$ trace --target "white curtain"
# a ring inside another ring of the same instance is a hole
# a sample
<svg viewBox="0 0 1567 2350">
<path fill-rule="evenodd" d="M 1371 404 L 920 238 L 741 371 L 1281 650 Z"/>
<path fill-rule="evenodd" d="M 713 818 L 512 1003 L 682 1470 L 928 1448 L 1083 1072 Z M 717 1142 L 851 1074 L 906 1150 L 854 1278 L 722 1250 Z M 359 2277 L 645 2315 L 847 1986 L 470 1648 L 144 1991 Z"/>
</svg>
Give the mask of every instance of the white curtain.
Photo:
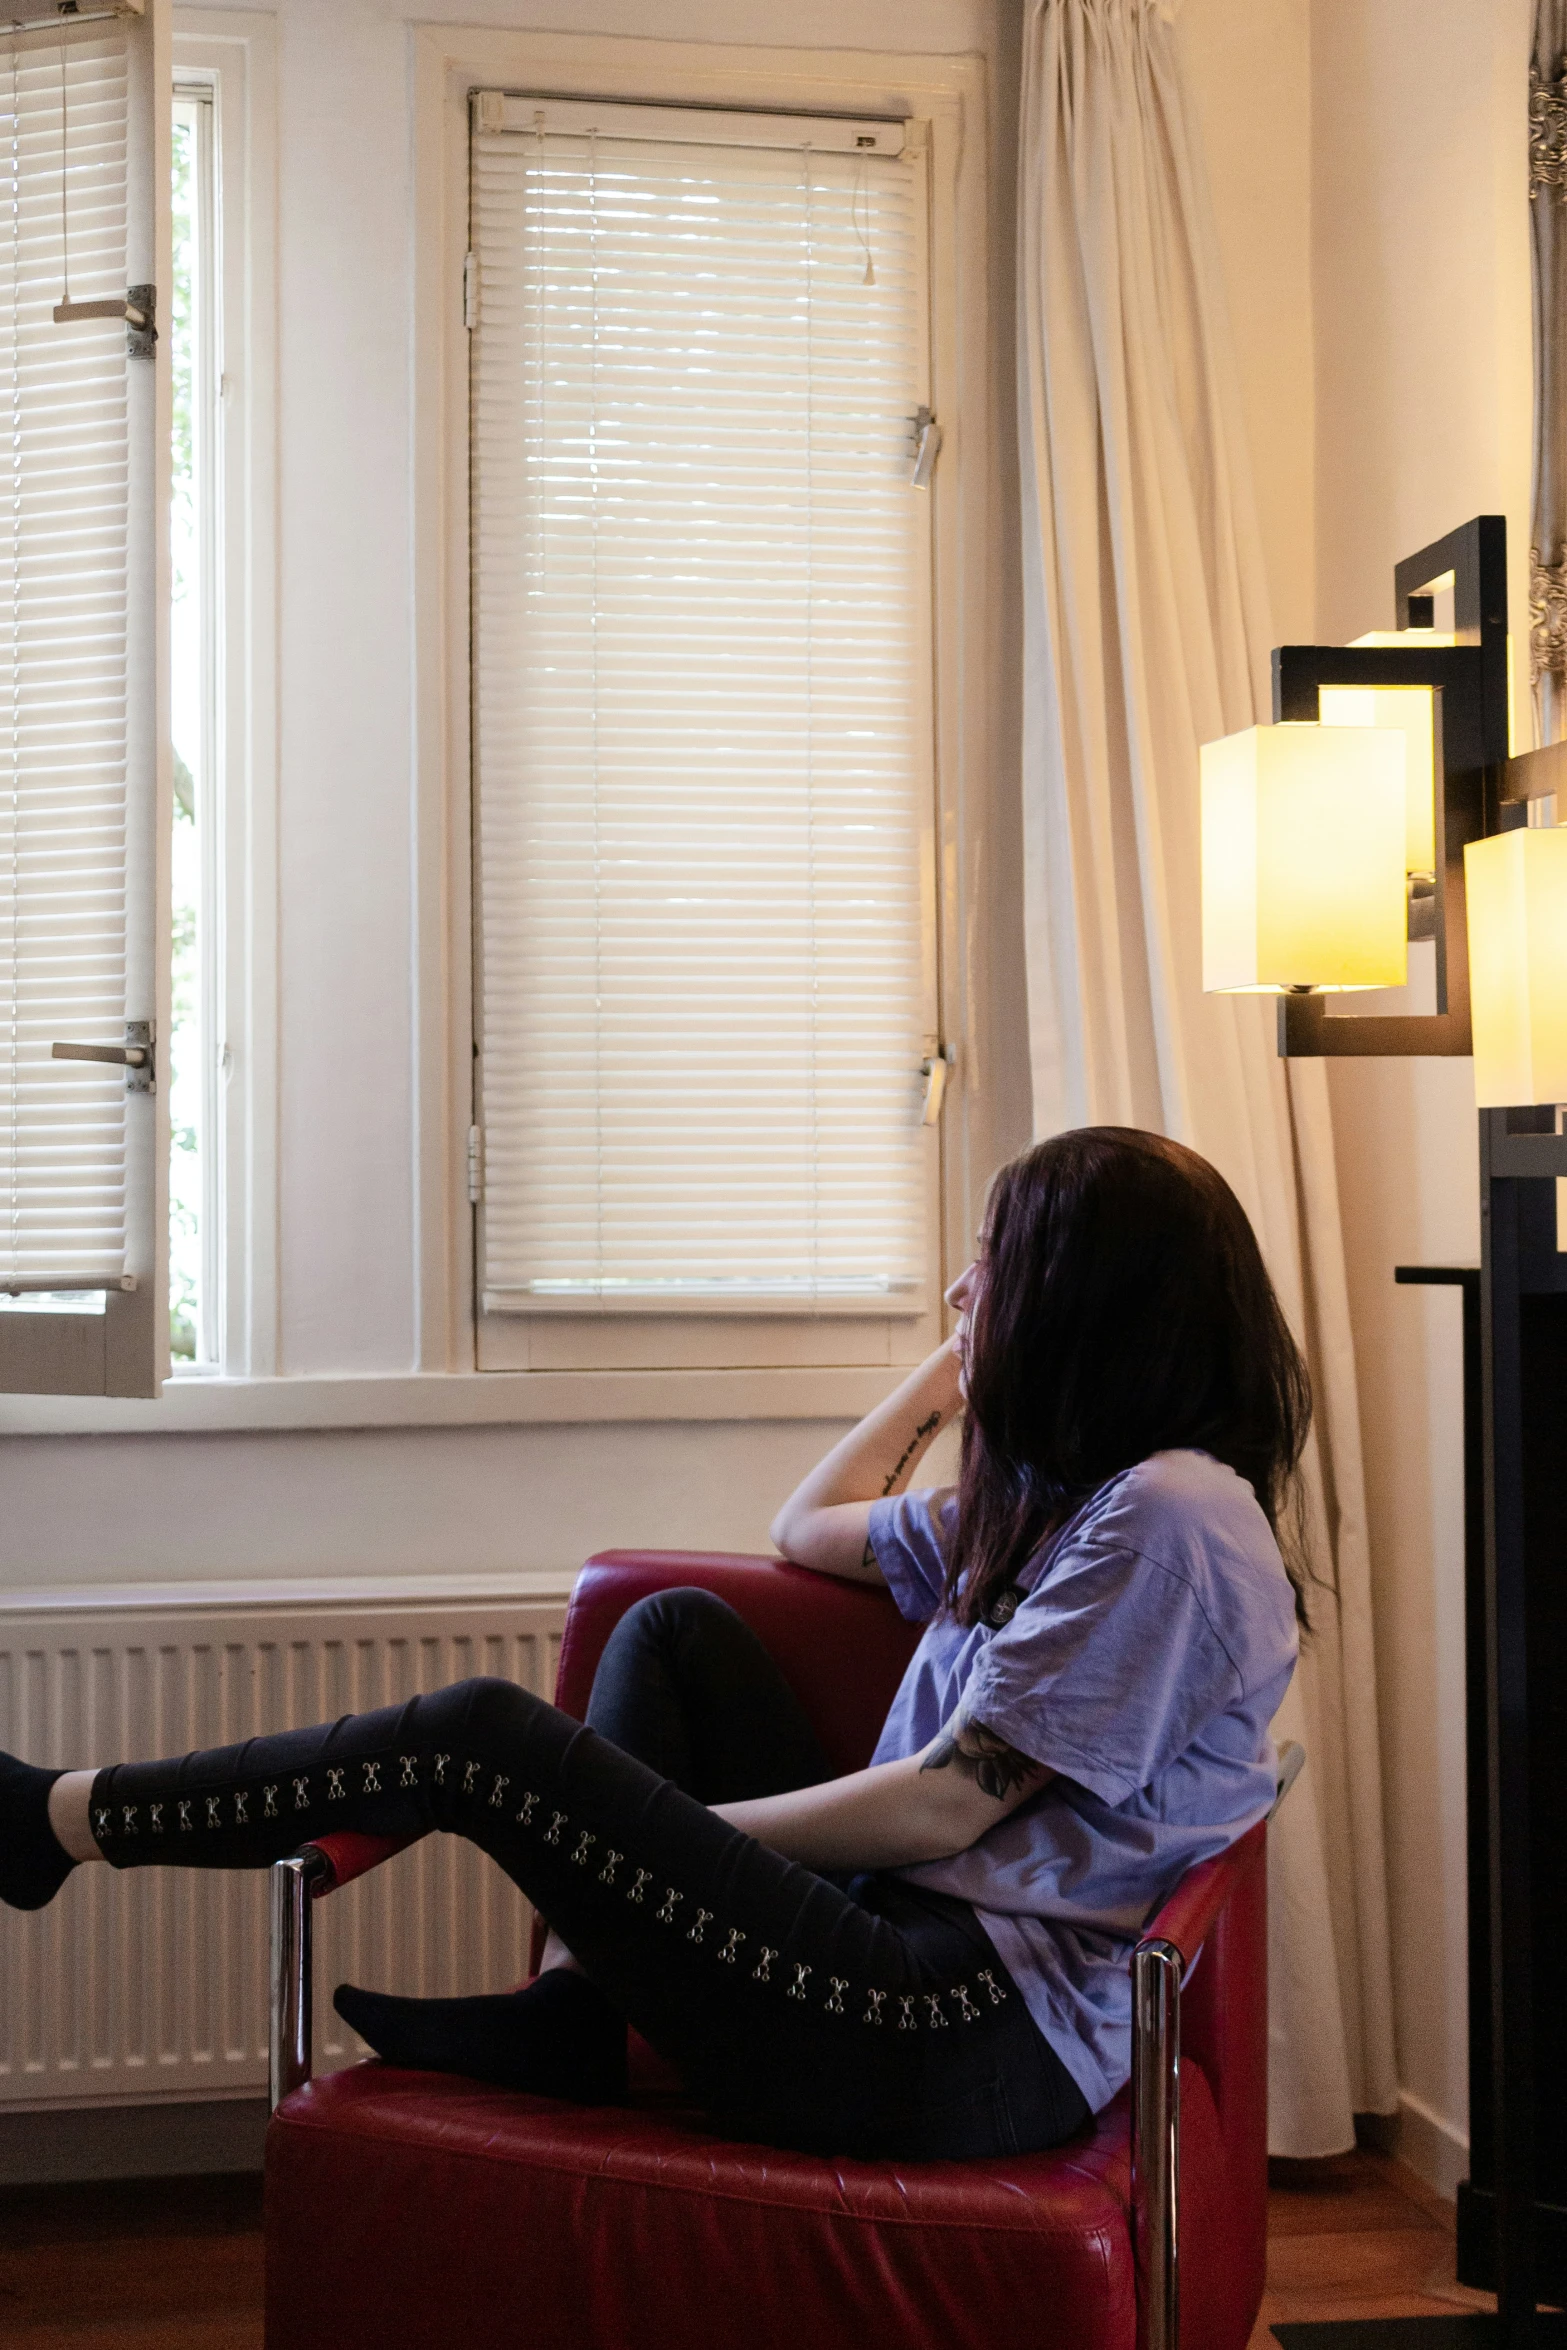
<svg viewBox="0 0 1567 2350">
<path fill-rule="evenodd" d="M 1026 0 L 1019 176 L 1019 379 L 1025 579 L 1025 820 L 1030 1022 L 1036 1133 L 1092 1121 L 1132 1124 L 1178 1136 L 1217 1163 L 1247 1208 L 1312 1369 L 1318 1409 L 1307 1475 L 1317 1587 L 1311 1604 L 1316 1627 L 1277 1730 L 1306 1744 L 1309 1766 L 1276 1823 L 1271 1842 L 1271 2139 L 1275 2153 L 1317 2157 L 1351 2144 L 1353 2111 L 1392 2112 L 1396 2095 L 1368 1552 L 1357 1402 L 1327 1088 L 1321 1063 L 1280 1063 L 1268 1000 L 1204 997 L 1199 976 L 1198 745 L 1268 716 L 1269 614 L 1208 198 L 1166 0 Z"/>
</svg>

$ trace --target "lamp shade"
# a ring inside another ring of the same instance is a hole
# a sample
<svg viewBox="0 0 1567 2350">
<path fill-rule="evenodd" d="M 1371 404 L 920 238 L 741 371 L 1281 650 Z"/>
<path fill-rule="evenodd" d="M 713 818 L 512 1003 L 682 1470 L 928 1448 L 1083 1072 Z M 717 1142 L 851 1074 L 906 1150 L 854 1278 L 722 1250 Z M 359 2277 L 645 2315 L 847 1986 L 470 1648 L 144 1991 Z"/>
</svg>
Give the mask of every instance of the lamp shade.
<svg viewBox="0 0 1567 2350">
<path fill-rule="evenodd" d="M 1408 872 L 1431 873 L 1435 868 L 1435 828 L 1434 695 L 1431 687 L 1322 687 L 1318 698 L 1322 724 L 1398 729 L 1406 742 L 1405 865 Z"/>
<path fill-rule="evenodd" d="M 1452 648 L 1459 642 L 1456 634 L 1437 631 L 1433 628 L 1413 628 L 1399 631 L 1368 631 L 1348 641 L 1354 649 L 1389 649 L 1424 650 Z"/>
<path fill-rule="evenodd" d="M 1406 871 L 1424 873 L 1435 871 L 1434 806 L 1434 694 L 1429 686 L 1329 687 L 1320 689 L 1319 713 L 1322 724 L 1399 728 L 1406 737 Z M 1419 628 L 1400 631 L 1372 631 L 1351 640 L 1355 649 L 1433 650 L 1453 647 L 1458 639 L 1452 634 Z"/>
<path fill-rule="evenodd" d="M 1340 990 L 1404 985 L 1407 975 L 1405 737 L 1402 729 L 1291 723 L 1256 727 L 1203 746 L 1201 754 L 1203 986 L 1210 991 Z"/>
<path fill-rule="evenodd" d="M 1477 1104 L 1482 1108 L 1567 1102 L 1567 827 L 1520 829 L 1467 844 L 1465 854 L 1472 1026 Z"/>
</svg>

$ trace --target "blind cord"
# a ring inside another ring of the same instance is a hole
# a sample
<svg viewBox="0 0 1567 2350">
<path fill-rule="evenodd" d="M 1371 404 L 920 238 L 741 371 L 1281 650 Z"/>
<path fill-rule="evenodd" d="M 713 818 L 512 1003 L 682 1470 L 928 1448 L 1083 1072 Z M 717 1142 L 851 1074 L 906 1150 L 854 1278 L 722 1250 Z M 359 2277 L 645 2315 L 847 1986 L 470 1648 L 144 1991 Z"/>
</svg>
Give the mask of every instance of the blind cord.
<svg viewBox="0 0 1567 2350">
<path fill-rule="evenodd" d="M 70 299 L 68 238 L 68 93 L 66 45 L 62 42 L 60 50 L 61 90 L 61 226 L 62 248 L 62 299 L 68 303 Z"/>
<path fill-rule="evenodd" d="M 9 438 L 11 530 L 9 553 L 11 576 L 11 640 L 7 682 L 10 711 L 10 954 L 7 972 L 9 995 L 9 1083 L 10 1105 L 9 1162 L 10 1221 L 9 1270 L 21 1271 L 20 1205 L 21 1201 L 19 1059 L 20 1044 L 18 967 L 20 868 L 20 716 L 19 712 L 20 588 L 19 536 L 21 515 L 19 342 L 20 334 L 20 105 L 17 45 L 11 47 L 11 270 L 10 429 Z"/>
<path fill-rule="evenodd" d="M 605 1282 L 604 1237 L 603 1035 L 603 930 L 601 840 L 599 660 L 600 656 L 599 558 L 600 550 L 599 443 L 599 278 L 598 155 L 597 132 L 589 132 L 591 314 L 589 452 L 591 532 L 590 663 L 593 876 L 595 1239 L 595 1278 L 601 1293 Z"/>
<path fill-rule="evenodd" d="M 865 157 L 859 154 L 856 158 L 855 177 L 851 194 L 851 225 L 865 257 L 865 269 L 861 283 L 868 288 L 876 283 L 874 264 L 869 235 L 870 211 L 869 194 L 865 180 Z M 861 209 L 863 199 L 865 210 L 865 226 L 861 226 Z"/>
<path fill-rule="evenodd" d="M 814 224 L 812 154 L 808 141 L 803 150 L 805 267 L 805 356 L 806 378 L 805 431 L 806 502 L 805 661 L 805 797 L 807 916 L 810 961 L 809 1004 L 810 1282 L 819 1294 L 821 1282 L 821 1203 L 819 1011 L 820 977 L 815 826 L 815 697 L 814 656 L 815 585 L 814 312 Z"/>
<path fill-rule="evenodd" d="M 547 269 L 549 207 L 543 109 L 535 111 L 534 131 L 539 189 L 538 215 L 541 225 L 536 258 L 536 330 L 539 365 L 540 526 L 539 531 L 540 591 L 547 596 L 549 589 L 549 541 L 548 528 L 550 501 L 549 422 L 546 277 Z"/>
</svg>

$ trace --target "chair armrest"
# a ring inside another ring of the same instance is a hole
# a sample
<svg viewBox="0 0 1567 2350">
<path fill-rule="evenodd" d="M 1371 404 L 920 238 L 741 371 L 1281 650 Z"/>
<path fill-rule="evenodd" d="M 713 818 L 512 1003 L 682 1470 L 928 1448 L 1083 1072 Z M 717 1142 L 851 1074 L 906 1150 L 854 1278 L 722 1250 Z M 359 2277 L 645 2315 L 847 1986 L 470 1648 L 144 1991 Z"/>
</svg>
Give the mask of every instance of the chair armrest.
<svg viewBox="0 0 1567 2350">
<path fill-rule="evenodd" d="M 419 1840 L 418 1835 L 392 1837 L 371 1835 L 345 1830 L 325 1834 L 300 1849 L 306 1852 L 314 1851 L 324 1856 L 330 1873 L 312 1884 L 312 1898 L 317 1899 L 346 1886 Z"/>
<path fill-rule="evenodd" d="M 1196 1958 L 1218 1915 L 1266 1840 L 1267 1822 L 1260 1822 L 1219 1855 L 1190 1869 L 1139 1938 L 1139 1946 L 1160 1941 L 1173 1947 L 1181 1957 L 1183 1974 Z"/>
<path fill-rule="evenodd" d="M 273 1865 L 269 1872 L 270 1965 L 269 1972 L 269 2107 L 311 2079 L 313 2056 L 313 1984 L 311 1906 L 314 1900 L 342 1888 L 420 1839 L 416 1836 L 380 1837 L 344 1830 L 323 1835 Z"/>
</svg>

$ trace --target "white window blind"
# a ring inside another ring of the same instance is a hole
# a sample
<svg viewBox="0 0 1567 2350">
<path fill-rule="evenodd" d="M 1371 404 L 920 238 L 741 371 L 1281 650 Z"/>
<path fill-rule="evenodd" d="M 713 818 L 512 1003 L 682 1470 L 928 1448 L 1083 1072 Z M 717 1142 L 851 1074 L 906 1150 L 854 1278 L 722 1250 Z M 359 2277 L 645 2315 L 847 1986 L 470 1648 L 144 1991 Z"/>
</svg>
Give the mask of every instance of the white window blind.
<svg viewBox="0 0 1567 2350">
<path fill-rule="evenodd" d="M 568 1308 L 915 1311 L 926 1302 L 936 1135 L 921 1123 L 922 1059 L 935 1047 L 928 495 L 911 485 L 914 415 L 928 398 L 923 170 L 890 127 L 574 108 L 478 95 L 472 153 L 472 536 L 483 1304 L 492 1311 Z"/>
<path fill-rule="evenodd" d="M 166 1360 L 167 1093 L 153 1067 L 53 1058 L 52 1045 L 155 1053 L 168 982 L 168 861 L 161 848 L 168 779 L 166 724 L 168 418 L 166 366 L 153 333 L 159 285 L 167 302 L 169 123 L 168 0 L 122 0 L 119 15 L 27 33 L 0 26 L 0 1391 L 156 1395 Z M 138 288 L 138 354 L 129 350 L 127 295 Z"/>
<path fill-rule="evenodd" d="M 71 299 L 124 298 L 127 285 L 127 59 L 124 35 L 112 31 L 58 45 L 0 45 L 0 1287 L 9 1275 L 69 1292 L 76 1282 L 124 1274 L 126 1245 L 126 1094 L 124 1069 L 50 1060 L 51 1041 L 122 1043 L 127 1015 L 125 879 L 127 740 L 126 602 L 128 450 L 126 329 L 123 322 L 54 323 L 68 268 Z"/>
</svg>

